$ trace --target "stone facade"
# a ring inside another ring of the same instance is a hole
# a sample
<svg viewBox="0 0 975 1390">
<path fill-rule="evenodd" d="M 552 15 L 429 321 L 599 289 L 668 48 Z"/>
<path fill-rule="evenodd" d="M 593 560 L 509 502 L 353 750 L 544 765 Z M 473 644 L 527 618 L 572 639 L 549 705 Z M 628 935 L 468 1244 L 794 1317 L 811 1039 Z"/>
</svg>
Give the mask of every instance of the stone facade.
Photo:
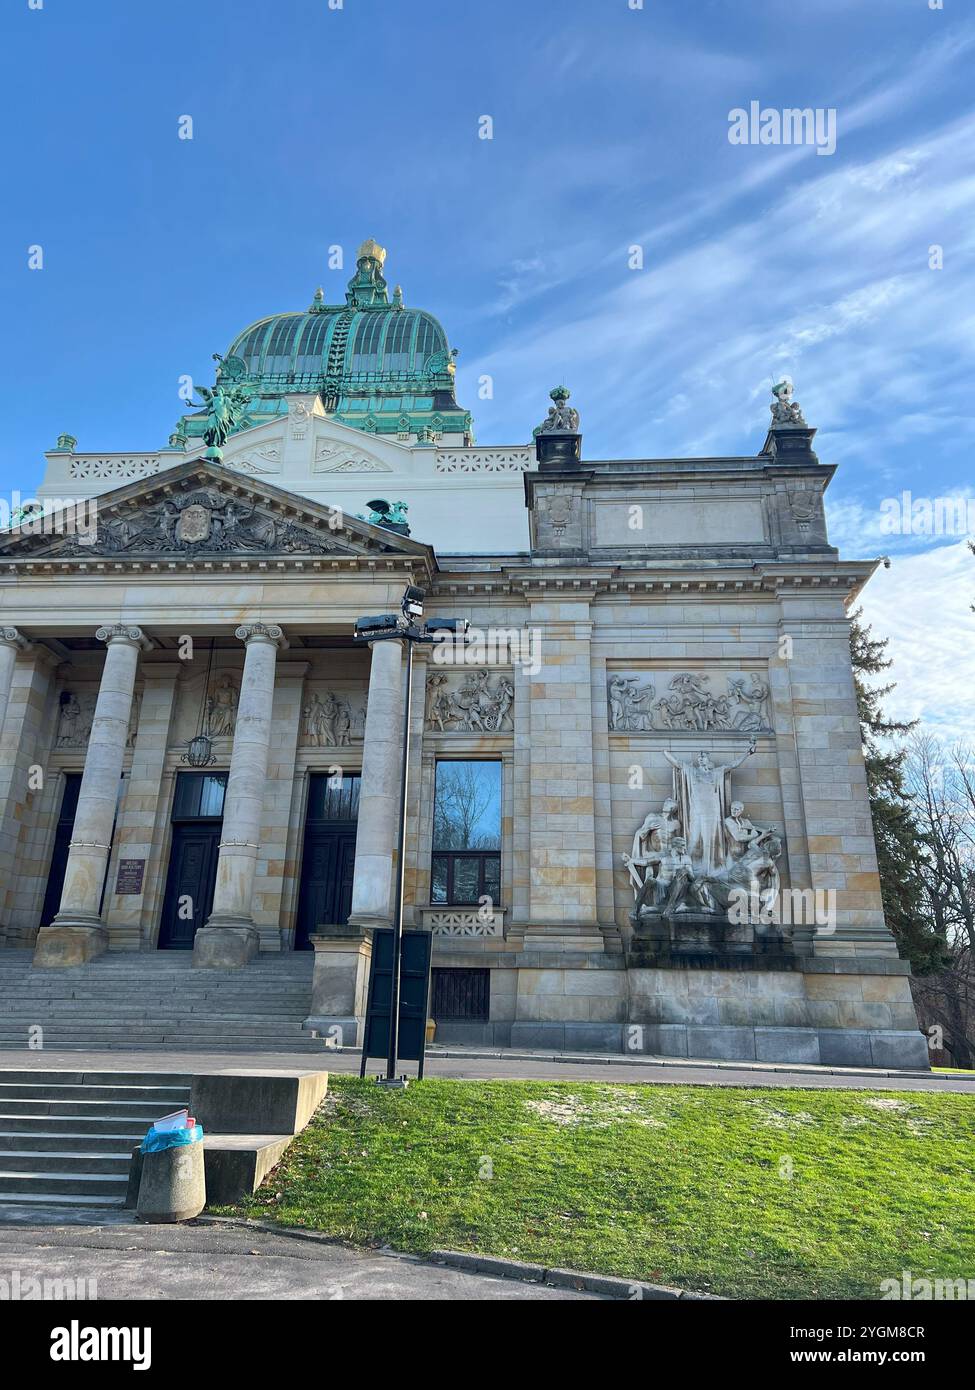
<svg viewBox="0 0 975 1390">
<path fill-rule="evenodd" d="M 65 533 L 66 510 L 0 538 L 0 931 L 7 945 L 34 944 L 41 965 L 157 949 L 174 839 L 173 802 L 194 735 L 208 736 L 212 770 L 228 774 L 211 909 L 192 942 L 198 963 L 245 967 L 255 951 L 291 951 L 300 936 L 309 808 L 316 778 L 360 776 L 351 899 L 340 921 L 314 922 L 316 1028 L 338 1027 L 350 1042 L 360 1026 L 372 928 L 392 920 L 405 664 L 399 641 L 354 647 L 350 634 L 361 615 L 397 612 L 406 584 L 425 590 L 427 614 L 470 621 L 467 652 L 419 649 L 414 666 L 405 875 L 405 926 L 432 932 L 435 971 L 489 971 L 487 1016 L 439 1018 L 439 1038 L 452 1041 L 855 1065 L 928 1065 L 902 963 L 884 923 L 848 645 L 848 609 L 874 566 L 841 560 L 827 540 L 822 497 L 833 471 L 815 457 L 809 427 L 775 422 L 759 455 L 701 460 L 588 461 L 572 429 L 539 432 L 534 450 L 440 449 L 362 434 L 312 408 L 296 434 L 288 416 L 231 434 L 222 462 L 173 450 L 112 469 L 111 461 L 57 450 L 42 496 L 53 497 L 65 471 L 98 502 L 93 536 Z M 434 900 L 437 764 L 458 759 L 501 763 L 500 893 L 486 902 Z M 383 492 L 416 505 L 411 536 L 356 518 L 328 488 L 358 470 L 384 471 Z M 66 781 L 82 776 L 57 913 L 40 928 Z M 741 881 L 772 918 L 733 919 L 728 887 Z M 803 909 L 795 919 L 774 918 L 786 901 Z"/>
</svg>

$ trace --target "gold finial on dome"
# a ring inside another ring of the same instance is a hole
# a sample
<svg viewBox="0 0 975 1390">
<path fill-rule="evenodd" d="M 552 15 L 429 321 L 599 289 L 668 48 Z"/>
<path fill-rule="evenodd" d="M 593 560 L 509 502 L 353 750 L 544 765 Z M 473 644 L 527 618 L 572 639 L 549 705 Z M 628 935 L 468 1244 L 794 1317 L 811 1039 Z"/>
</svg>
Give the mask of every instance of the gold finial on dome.
<svg viewBox="0 0 975 1390">
<path fill-rule="evenodd" d="M 385 248 L 381 247 L 374 239 L 369 238 L 360 245 L 357 255 L 357 261 L 367 257 L 376 260 L 381 268 L 385 261 L 387 253 Z"/>
</svg>

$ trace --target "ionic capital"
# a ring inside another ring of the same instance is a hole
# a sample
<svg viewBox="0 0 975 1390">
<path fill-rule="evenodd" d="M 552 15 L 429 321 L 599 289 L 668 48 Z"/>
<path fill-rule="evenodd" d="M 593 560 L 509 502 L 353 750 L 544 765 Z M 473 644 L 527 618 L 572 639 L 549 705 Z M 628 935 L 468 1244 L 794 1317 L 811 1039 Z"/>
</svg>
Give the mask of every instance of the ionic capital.
<svg viewBox="0 0 975 1390">
<path fill-rule="evenodd" d="M 95 632 L 96 639 L 109 645 L 116 643 L 123 643 L 131 645 L 143 651 L 152 650 L 154 644 L 143 632 L 141 628 L 135 625 L 119 623 L 101 625 Z"/>
<path fill-rule="evenodd" d="M 281 627 L 275 624 L 257 621 L 242 624 L 235 630 L 235 636 L 246 645 L 253 641 L 261 641 L 270 643 L 280 650 L 287 649 L 288 643 Z"/>
<path fill-rule="evenodd" d="M 26 652 L 31 644 L 14 626 L 0 626 L 0 643 L 13 648 L 18 652 Z"/>
</svg>

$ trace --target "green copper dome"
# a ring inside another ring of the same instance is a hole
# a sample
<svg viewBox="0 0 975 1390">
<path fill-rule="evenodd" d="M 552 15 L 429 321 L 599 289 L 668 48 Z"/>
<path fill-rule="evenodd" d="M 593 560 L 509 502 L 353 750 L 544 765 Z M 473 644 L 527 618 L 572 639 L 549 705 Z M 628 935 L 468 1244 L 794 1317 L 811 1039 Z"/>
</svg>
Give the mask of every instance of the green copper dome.
<svg viewBox="0 0 975 1390">
<path fill-rule="evenodd" d="M 240 358 L 246 365 L 247 375 L 270 389 L 316 390 L 333 377 L 347 387 L 426 381 L 447 375 L 452 361 L 444 330 L 433 316 L 421 310 L 376 305 L 358 309 L 324 305 L 306 312 L 279 313 L 258 321 L 238 336 L 230 347 L 228 356 Z M 449 390 L 452 384 L 448 375 L 444 386 Z"/>
<path fill-rule="evenodd" d="M 234 428 L 234 433 L 286 411 L 288 395 L 318 393 L 328 414 L 361 430 L 432 442 L 447 434 L 471 440 L 471 416 L 456 403 L 454 384 L 456 350 L 451 351 L 443 327 L 432 314 L 404 306 L 398 285 L 390 302 L 382 272 L 387 252 L 371 239 L 358 249 L 356 272 L 348 285 L 345 304 L 327 305 L 319 289 L 307 311 L 290 311 L 267 316 L 250 325 L 235 338 L 225 357 L 219 358 L 218 384 L 243 388 L 251 395 Z M 188 416 L 180 423 L 186 436 L 201 434 L 205 423 L 200 416 Z"/>
</svg>

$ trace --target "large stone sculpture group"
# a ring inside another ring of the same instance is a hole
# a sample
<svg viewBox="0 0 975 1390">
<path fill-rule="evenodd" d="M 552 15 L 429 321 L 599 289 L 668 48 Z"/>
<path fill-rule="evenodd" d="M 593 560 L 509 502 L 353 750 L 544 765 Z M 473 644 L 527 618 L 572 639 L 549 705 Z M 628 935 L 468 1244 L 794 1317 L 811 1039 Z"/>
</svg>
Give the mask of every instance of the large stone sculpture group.
<svg viewBox="0 0 975 1390">
<path fill-rule="evenodd" d="M 689 914 L 726 919 L 735 907 L 762 920 L 773 919 L 780 891 L 779 863 L 783 842 L 772 826 L 758 826 L 746 815 L 743 802 L 730 799 L 730 775 L 755 749 L 754 742 L 739 758 L 726 764 L 714 764 L 705 749 L 683 762 L 665 750 L 664 756 L 674 769 L 674 795 L 664 801 L 661 811 L 650 811 L 635 833 L 631 852 L 622 856 L 633 887 L 634 906 L 629 920 L 637 932 L 648 924 Z"/>
</svg>

